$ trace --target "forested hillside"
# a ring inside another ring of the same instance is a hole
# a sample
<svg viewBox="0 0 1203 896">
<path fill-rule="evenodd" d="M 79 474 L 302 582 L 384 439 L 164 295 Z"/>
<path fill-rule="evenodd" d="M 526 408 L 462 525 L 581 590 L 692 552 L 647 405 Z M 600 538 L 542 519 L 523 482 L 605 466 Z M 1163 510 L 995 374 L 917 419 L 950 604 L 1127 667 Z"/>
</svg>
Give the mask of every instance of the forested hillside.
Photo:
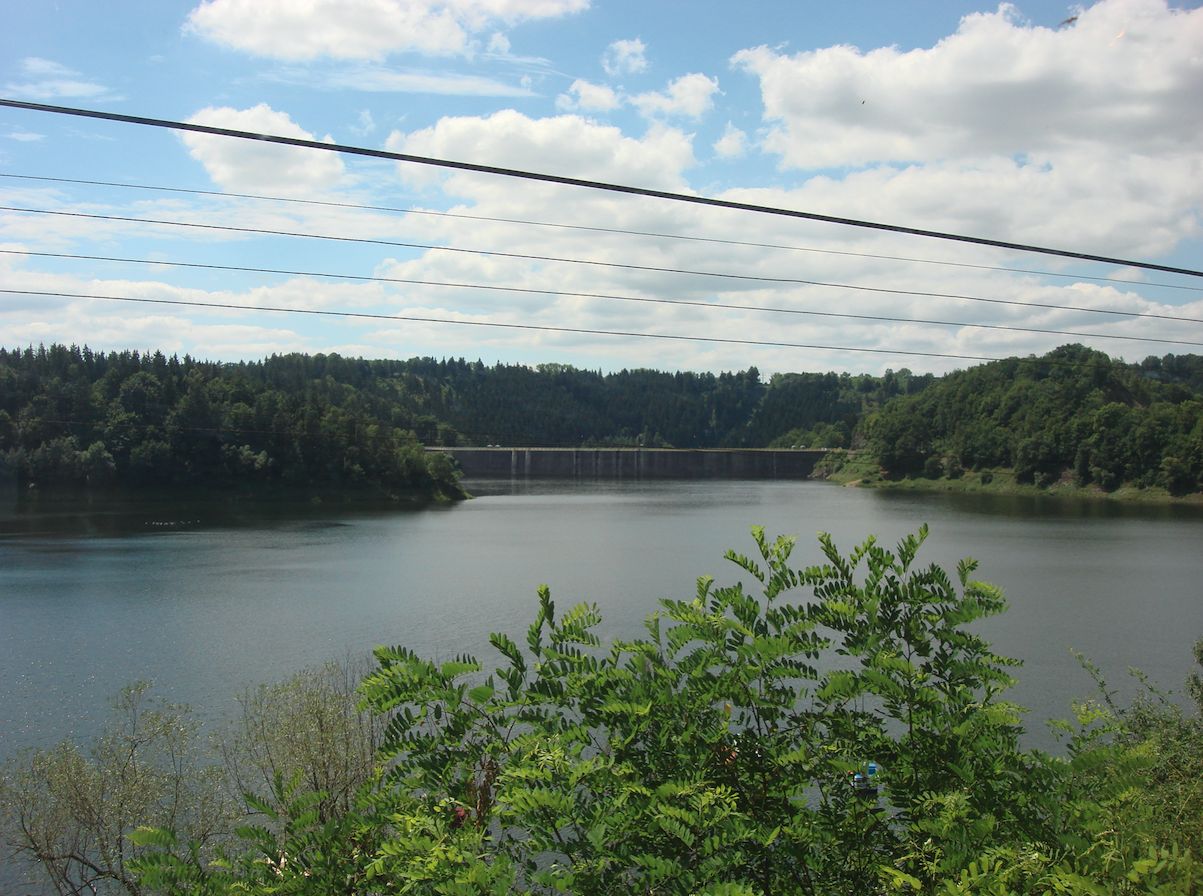
<svg viewBox="0 0 1203 896">
<path fill-rule="evenodd" d="M 933 378 L 912 378 L 907 370 L 881 377 L 828 374 L 777 374 L 764 384 L 755 366 L 740 372 L 714 374 L 636 369 L 604 374 L 557 364 L 494 366 L 451 360 L 416 359 L 391 363 L 394 374 L 414 384 L 429 401 L 423 408 L 453 426 L 467 444 L 570 446 L 593 445 L 667 446 L 684 448 L 765 447 L 776 438 L 788 445 L 817 425 L 838 426 L 846 439 L 865 410 L 876 408 L 893 396 L 926 384 Z M 291 357 L 269 360 L 264 367 L 293 361 Z"/>
<path fill-rule="evenodd" d="M 866 442 L 888 472 L 896 475 L 925 471 L 930 476 L 1011 466 L 1020 480 L 1046 486 L 1071 475 L 1078 486 L 1094 484 L 1109 491 L 1126 482 L 1142 487 L 1161 486 L 1178 495 L 1199 489 L 1203 474 L 1203 358 L 1192 356 L 1150 358 L 1138 367 L 1122 364 L 1100 352 L 1071 344 L 1039 358 L 1003 360 L 950 374 L 922 392 L 890 403 L 862 424 Z"/>
<path fill-rule="evenodd" d="M 552 363 L 531 367 L 447 359 L 371 360 L 295 354 L 232 364 L 133 352 L 103 354 L 59 345 L 0 352 L 0 470 L 24 483 L 87 486 L 250 485 L 352 487 L 454 493 L 453 473 L 442 460 L 423 457 L 422 445 L 631 446 L 697 448 L 813 447 L 865 448 L 890 475 L 960 476 L 961 471 L 1013 468 L 1020 481 L 1045 485 L 1064 480 L 1111 490 L 1123 483 L 1162 486 L 1179 495 L 1199 489 L 1203 467 L 1203 357 L 1166 355 L 1133 367 L 1081 346 L 1065 346 L 1041 358 L 1007 359 L 936 378 L 903 369 L 880 377 L 830 373 L 779 373 L 764 382 L 756 368 L 719 374 L 628 370 L 607 374 Z"/>
<path fill-rule="evenodd" d="M 427 455 L 411 430 L 418 420 L 400 406 L 328 376 L 270 380 L 254 365 L 225 365 L 133 352 L 103 354 L 59 345 L 11 352 L 0 350 L 0 478 L 15 479 L 23 486 L 67 488 L 291 487 L 357 489 L 392 495 L 462 496 L 449 458 Z"/>
<path fill-rule="evenodd" d="M 757 369 L 721 374 L 627 370 L 607 375 L 555 364 L 527 367 L 449 359 L 369 360 L 319 354 L 274 356 L 263 361 L 225 364 L 139 352 L 95 353 L 86 348 L 55 346 L 0 352 L 0 450 L 8 475 L 34 485 L 163 487 L 193 484 L 347 486 L 446 491 L 453 487 L 443 460 L 423 458 L 420 443 L 444 445 L 606 445 L 700 447 L 762 447 L 770 443 L 846 445 L 862 414 L 896 395 L 923 387 L 932 377 L 912 378 L 907 371 L 880 377 L 827 374 L 782 374 L 763 384 Z"/>
</svg>

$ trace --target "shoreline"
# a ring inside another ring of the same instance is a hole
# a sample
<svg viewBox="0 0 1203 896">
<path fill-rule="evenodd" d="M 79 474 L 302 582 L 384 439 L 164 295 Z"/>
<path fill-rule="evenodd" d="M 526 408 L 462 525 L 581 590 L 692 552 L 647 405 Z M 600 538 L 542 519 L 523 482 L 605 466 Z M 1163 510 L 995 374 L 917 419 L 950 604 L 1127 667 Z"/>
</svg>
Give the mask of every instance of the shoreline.
<svg viewBox="0 0 1203 896">
<path fill-rule="evenodd" d="M 1194 492 L 1179 496 L 1172 495 L 1164 488 L 1155 486 L 1142 488 L 1127 483 L 1109 493 L 1096 485 L 1076 486 L 1068 470 L 1058 481 L 1046 486 L 1020 482 L 1011 468 L 995 468 L 979 471 L 966 471 L 956 478 L 926 479 L 921 474 L 890 479 L 870 455 L 846 455 L 832 456 L 817 465 L 812 478 L 828 481 L 841 486 L 895 491 L 948 492 L 1082 499 L 1131 504 L 1203 506 L 1203 492 Z"/>
</svg>

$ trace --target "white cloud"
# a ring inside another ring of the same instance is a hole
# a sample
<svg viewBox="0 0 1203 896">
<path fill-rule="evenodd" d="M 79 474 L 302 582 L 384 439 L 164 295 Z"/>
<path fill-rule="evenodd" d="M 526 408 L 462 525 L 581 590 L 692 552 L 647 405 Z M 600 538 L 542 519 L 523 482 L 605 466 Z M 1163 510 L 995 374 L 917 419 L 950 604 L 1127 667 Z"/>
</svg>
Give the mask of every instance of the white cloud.
<svg viewBox="0 0 1203 896">
<path fill-rule="evenodd" d="M 376 125 L 369 110 L 365 109 L 359 113 L 359 125 L 350 127 L 351 132 L 358 136 L 363 137 L 375 130 Z"/>
<path fill-rule="evenodd" d="M 1199 211 L 1203 204 L 1203 168 L 1198 163 L 1198 147 L 1203 144 L 1203 117 L 1197 113 L 1203 82 L 1197 49 L 1203 45 L 1203 10 L 1171 10 L 1163 0 L 1105 0 L 1081 12 L 1073 27 L 1055 30 L 1017 22 L 1011 7 L 965 17 L 957 32 L 931 48 L 903 53 L 891 47 L 864 53 L 847 46 L 785 56 L 763 47 L 737 53 L 732 63 L 759 76 L 767 120 L 773 123 L 761 146 L 780 155 L 782 166 L 806 169 L 871 165 L 870 172 L 812 183 L 842 214 L 1110 254 L 1163 254 L 1199 231 Z"/>
<path fill-rule="evenodd" d="M 336 154 L 320 150 L 275 145 L 240 139 L 185 132 L 182 137 L 192 156 L 203 164 L 210 178 L 224 189 L 237 192 L 265 193 L 286 196 L 304 196 L 334 186 L 344 175 L 344 164 Z M 286 113 L 273 110 L 262 103 L 250 109 L 238 110 L 228 107 L 203 109 L 187 120 L 191 123 L 311 140 L 317 139 L 293 122 Z"/>
<path fill-rule="evenodd" d="M 293 60 L 306 60 L 324 56 L 348 59 L 378 59 L 393 52 L 414 50 L 433 54 L 464 53 L 472 50 L 469 35 L 499 21 L 510 23 L 525 19 L 554 17 L 587 9 L 589 0 L 205 0 L 190 13 L 185 29 L 229 46 L 256 54 Z"/>
<path fill-rule="evenodd" d="M 671 81 L 663 93 L 649 92 L 637 95 L 631 101 L 645 117 L 657 114 L 670 115 L 682 115 L 698 118 L 713 106 L 712 95 L 718 91 L 718 80 L 699 73 L 690 73 Z"/>
<path fill-rule="evenodd" d="M 438 243 L 486 250 L 480 255 L 380 247 L 375 275 L 421 280 L 431 285 L 325 283 L 322 278 L 288 277 L 269 285 L 203 289 L 178 284 L 167 266 L 127 279 L 108 273 L 95 280 L 28 268 L 39 260 L 0 255 L 0 287 L 316 310 L 347 309 L 448 319 L 873 348 L 889 352 L 926 351 L 989 356 L 1040 352 L 1074 339 L 965 327 L 937 327 L 756 311 L 753 306 L 1060 328 L 1107 334 L 1191 338 L 1171 321 L 1131 320 L 1039 308 L 980 305 L 949 299 L 879 294 L 798 284 L 731 280 L 503 257 L 502 252 L 572 257 L 624 264 L 815 280 L 1196 317 L 1203 316 L 1203 301 L 1174 308 L 1144 297 L 1141 284 L 1041 283 L 1039 278 L 834 254 L 825 251 L 925 256 L 934 260 L 997 262 L 986 250 L 916 243 L 897 236 L 843 231 L 820 225 L 495 178 L 456 175 L 446 189 L 470 200 L 457 213 L 809 247 L 807 252 L 441 217 L 376 215 L 324 208 L 302 212 L 214 197 L 195 207 L 175 199 L 142 216 L 184 219 Z M 421 322 L 366 321 L 222 309 L 176 308 L 0 296 L 3 330 L 18 342 L 74 341 L 100 347 L 146 346 L 223 357 L 253 357 L 276 351 L 343 351 L 342 345 L 371 357 L 451 354 L 529 362 L 556 360 L 583 366 L 706 369 L 819 370 L 948 369 L 965 363 L 931 358 L 504 330 Z M 532 120 L 525 143 L 512 137 L 516 124 L 478 119 L 477 143 L 507 144 L 515 156 L 535 143 L 543 154 L 579 152 L 582 136 L 595 143 L 595 174 L 630 181 L 648 156 L 659 157 L 660 178 L 670 190 L 688 156 L 664 151 L 671 141 L 632 141 L 597 125 L 556 128 Z M 838 182 L 818 178 L 796 190 L 744 190 L 722 194 L 727 198 L 781 206 L 814 207 L 837 199 Z M 39 233 L 11 215 L 0 217 L 0 233 L 11 222 L 18 250 L 37 251 L 65 236 L 53 220 Z M 1190 348 L 1096 338 L 1079 340 L 1133 359 Z M 106 222 L 65 219 L 81 229 L 71 238 L 100 240 L 106 247 L 133 234 Z M 341 263 L 324 250 L 303 264 L 321 269 L 364 272 L 361 246 Z M 734 309 L 709 309 L 597 298 L 595 294 L 732 304 Z M 547 290 L 543 295 L 439 286 L 446 281 Z M 192 246 L 194 231 L 163 229 L 158 243 L 171 258 L 170 239 Z M 234 236 L 204 237 L 207 254 Z M 237 252 L 245 258 L 253 238 L 243 235 Z M 306 215 L 303 227 L 286 220 L 285 214 Z M 469 136 L 471 122 L 460 122 L 454 132 Z M 857 187 L 869 197 L 874 183 Z"/>
<path fill-rule="evenodd" d="M 108 88 L 96 83 L 84 80 L 80 73 L 52 61 L 35 57 L 28 57 L 22 61 L 21 69 L 25 80 L 21 82 L 7 82 L 5 89 L 9 96 L 31 100 L 42 100 L 66 97 L 98 97 L 108 93 Z"/>
<path fill-rule="evenodd" d="M 382 93 L 421 93 L 443 95 L 513 97 L 532 96 L 529 80 L 524 78 L 519 86 L 476 75 L 422 71 L 399 71 L 381 66 L 352 63 L 324 71 L 292 66 L 281 67 L 262 75 L 266 80 L 327 90 L 351 90 Z"/>
<path fill-rule="evenodd" d="M 36 133 L 29 132 L 22 130 L 17 130 L 5 135 L 6 137 L 23 142 L 30 142 L 44 139 L 44 135 Z"/>
<path fill-rule="evenodd" d="M 477 96 L 515 97 L 530 96 L 532 91 L 525 87 L 518 87 L 481 76 L 456 74 L 441 74 L 417 72 L 398 72 L 381 69 L 371 69 L 352 72 L 344 72 L 330 77 L 328 82 L 331 87 L 376 92 L 395 92 Z"/>
<path fill-rule="evenodd" d="M 737 157 L 743 155 L 747 148 L 747 134 L 736 127 L 729 121 L 721 138 L 712 145 L 718 155 L 725 158 Z"/>
<path fill-rule="evenodd" d="M 646 46 L 639 38 L 630 40 L 618 40 L 609 45 L 601 60 L 605 71 L 612 76 L 624 74 L 635 74 L 645 71 L 649 65 L 645 56 Z"/>
<path fill-rule="evenodd" d="M 423 219 L 423 239 L 492 252 L 483 256 L 433 250 L 379 267 L 380 274 L 431 283 L 405 287 L 405 306 L 441 310 L 488 321 L 870 348 L 887 354 L 678 343 L 565 335 L 465 330 L 428 324 L 420 332 L 440 351 L 588 364 L 723 369 L 746 367 L 752 357 L 765 370 L 880 370 L 887 367 L 943 371 L 966 363 L 892 353 L 909 351 L 992 356 L 1041 352 L 1077 340 L 1132 359 L 1188 348 L 1104 338 L 1108 336 L 1183 338 L 1174 323 L 936 298 L 922 293 L 941 293 L 1116 310 L 1193 315 L 1203 313 L 1203 302 L 1175 307 L 1145 296 L 1143 285 L 1077 283 L 854 254 L 927 258 L 934 262 L 998 264 L 1010 258 L 997 252 L 755 215 L 704 209 L 479 175 L 415 173 L 417 166 L 401 166 L 408 176 L 466 200 L 456 213 L 802 247 L 804 251 L 440 218 Z M 485 118 L 445 119 L 433 128 L 389 138 L 390 149 L 677 190 L 693 160 L 685 134 L 660 126 L 639 142 L 573 115 L 535 121 L 510 111 Z M 1056 206 L 1100 174 L 1091 166 L 1062 179 L 1050 196 L 1016 197 L 1014 177 L 1037 177 L 1041 167 L 1002 158 L 971 176 L 957 163 L 862 170 L 840 179 L 814 176 L 797 189 L 732 190 L 722 198 L 888 221 L 927 215 L 957 230 L 988 230 L 998 224 L 981 210 L 1019 219 Z M 917 292 L 912 296 L 782 282 L 685 277 L 647 269 L 566 264 L 505 256 L 499 253 L 568 257 L 668 269 L 738 273 L 765 278 L 795 278 Z M 937 326 L 758 311 L 754 307 L 964 322 L 965 326 Z M 1164 193 L 1142 198 L 1150 244 L 1169 239 L 1168 230 L 1153 225 Z M 1100 240 L 1117 229 L 1103 201 L 1075 212 L 1093 221 Z M 968 326 L 973 323 L 1064 329 L 1096 337 L 1030 334 Z M 546 290 L 551 295 L 441 288 L 439 281 Z M 981 206 L 959 206 L 947 196 L 952 187 L 978 193 Z M 662 298 L 735 305 L 727 310 L 657 304 Z M 400 340 L 415 330 L 407 327 L 379 337 Z M 639 302 L 599 298 L 598 293 L 652 301 Z M 1131 223 L 1140 213 L 1128 207 L 1119 217 Z"/>
<path fill-rule="evenodd" d="M 860 165 L 877 161 L 929 161 L 957 156 L 1030 153 L 1104 142 L 1128 151 L 1147 153 L 1198 148 L 1203 137 L 1203 117 L 1198 114 L 1203 78 L 1197 55 L 1203 43 L 1203 10 L 1171 10 L 1163 0 L 1105 0 L 1081 12 L 1074 26 L 1060 31 L 1019 23 L 1006 3 L 997 12 L 966 15 L 956 33 L 933 46 L 904 53 L 891 46 L 864 53 L 845 45 L 785 57 L 765 47 L 738 52 L 731 61 L 760 78 L 766 118 L 777 123 L 765 144 L 789 165 L 802 168 Z"/>
<path fill-rule="evenodd" d="M 579 78 L 571 84 L 567 93 L 558 96 L 556 102 L 557 108 L 570 111 L 577 109 L 588 111 L 610 111 L 622 105 L 622 99 L 616 91 L 606 85 L 596 85 Z"/>
<path fill-rule="evenodd" d="M 656 125 L 640 139 L 625 137 L 618 127 L 601 125 L 572 114 L 535 120 L 513 110 L 504 110 L 485 118 L 469 117 L 443 118 L 434 126 L 405 135 L 394 131 L 385 145 L 393 151 L 600 180 L 674 190 L 686 188 L 681 172 L 694 163 L 690 138 L 678 130 Z M 474 194 L 479 190 L 508 189 L 514 182 L 468 174 L 453 174 L 445 186 L 451 192 L 462 186 Z M 423 178 L 412 165 L 402 163 L 400 169 L 407 178 Z M 542 188 L 528 183 L 521 186 L 522 191 L 537 191 Z"/>
<path fill-rule="evenodd" d="M 490 176 L 399 165 L 403 178 L 425 187 L 429 207 L 469 215 L 564 224 L 564 228 L 420 215 L 388 215 L 312 206 L 288 208 L 220 198 L 163 200 L 144 216 L 476 248 L 484 254 L 360 246 L 341 256 L 336 242 L 296 268 L 363 273 L 375 250 L 376 275 L 424 282 L 337 290 L 316 278 L 287 278 L 269 287 L 171 293 L 185 287 L 120 281 L 149 295 L 195 295 L 201 300 L 312 308 L 351 307 L 382 313 L 523 324 L 985 356 L 1037 353 L 1076 340 L 1130 359 L 1200 348 L 1113 339 L 1118 335 L 1190 340 L 1192 331 L 1181 323 L 1034 307 L 1030 302 L 1203 318 L 1200 294 L 1157 289 L 1143 282 L 1103 284 L 952 266 L 1008 264 L 1058 271 L 1057 262 L 982 248 Z M 973 17 L 937 46 L 911 54 L 837 48 L 789 57 L 759 49 L 739 55 L 737 63 L 759 76 L 769 115 L 769 147 L 787 166 L 804 170 L 796 187 L 729 190 L 722 198 L 1123 255 L 1155 256 L 1200 232 L 1199 116 L 1193 111 L 1198 57 L 1162 25 L 1169 21 L 1198 47 L 1195 13 L 1173 12 L 1153 0 L 1106 0 L 1060 33 L 1028 27 L 1000 14 Z M 949 359 L 485 329 L 423 322 L 369 323 L 236 312 L 145 313 L 127 306 L 0 299 L 0 326 L 20 342 L 109 339 L 112 347 L 142 345 L 243 356 L 274 351 L 352 349 L 367 356 L 452 355 L 528 362 L 561 361 L 582 366 L 789 370 L 945 370 L 968 363 Z M 389 149 L 683 192 L 695 159 L 689 134 L 656 120 L 639 139 L 585 117 L 587 81 L 565 94 L 581 113 L 534 120 L 510 109 L 485 117 L 452 118 L 387 140 Z M 170 259 L 172 246 L 202 241 L 214 260 L 235 239 L 230 258 L 246 258 L 253 236 L 0 213 L 0 237 L 41 252 L 72 245 L 104 246 L 103 254 L 149 257 L 146 240 Z M 275 190 L 274 167 L 209 153 L 206 167 L 250 192 Z M 1058 329 L 1096 335 L 1076 336 L 823 317 L 804 312 L 827 312 Z M 338 183 L 340 198 L 381 204 L 365 182 L 350 183 L 339 168 L 295 177 L 310 192 Z M 868 111 L 874 97 L 859 94 L 863 72 L 872 70 L 891 108 L 869 121 L 835 107 L 842 88 Z M 676 270 L 721 272 L 777 280 L 727 279 L 545 260 L 552 256 Z M 1028 74 L 1049 91 L 1069 91 L 1065 102 L 1031 86 L 1031 126 L 1009 96 Z M 1075 69 L 1050 50 L 1080 27 L 1098 39 L 1075 50 L 1083 61 Z M 729 124 L 713 148 L 717 154 L 766 144 Z M 70 208 L 64 197 L 22 186 L 24 199 L 4 204 Z M 282 120 L 230 125 L 304 135 L 287 117 L 262 106 L 259 112 Z M 58 283 L 59 273 L 0 273 L 0 284 Z M 1026 303 L 1014 307 L 922 294 L 941 293 Z M 1119 9 L 1129 23 L 1122 39 L 1114 21 L 1090 19 Z M 664 299 L 735 305 L 727 309 L 655 304 Z M 119 288 L 117 280 L 79 281 L 96 292 Z M 856 285 L 862 289 L 789 283 L 788 278 Z M 662 91 L 652 110 L 665 115 L 672 91 Z M 850 168 L 830 163 L 842 153 L 863 160 Z M 1142 53 L 1141 65 L 1106 54 Z M 870 287 L 917 292 L 911 296 L 865 291 Z M 1149 123 L 1147 132 L 1126 123 L 1129 114 Z M 488 287 L 524 287 L 545 294 L 506 292 Z M 653 232 L 728 242 L 657 238 Z M 1131 83 L 1114 85 L 1113 62 Z M 971 52 L 960 45 L 970 35 L 980 42 Z M 942 59 L 943 75 L 923 74 Z M 146 278 L 176 278 L 155 268 Z"/>
<path fill-rule="evenodd" d="M 500 32 L 496 32 L 491 36 L 488 47 L 489 52 L 504 55 L 509 53 L 511 46 L 510 42 L 504 33 Z"/>
</svg>

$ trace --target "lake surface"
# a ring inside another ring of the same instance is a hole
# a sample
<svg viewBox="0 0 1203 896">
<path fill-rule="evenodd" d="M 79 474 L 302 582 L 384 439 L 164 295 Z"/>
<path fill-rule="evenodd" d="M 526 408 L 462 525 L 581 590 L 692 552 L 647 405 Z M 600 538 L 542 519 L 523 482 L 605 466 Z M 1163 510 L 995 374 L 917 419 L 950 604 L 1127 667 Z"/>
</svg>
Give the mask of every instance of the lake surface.
<svg viewBox="0 0 1203 896">
<path fill-rule="evenodd" d="M 547 582 L 561 611 L 580 601 L 596 602 L 604 615 L 603 637 L 640 635 L 642 620 L 662 597 L 688 598 L 702 573 L 730 583 L 738 570 L 721 557 L 726 548 L 751 553 L 750 525 L 799 537 L 797 567 L 820 561 L 815 532 L 829 531 L 845 553 L 872 532 L 888 546 L 926 521 L 932 532 L 919 558 L 953 570 L 962 556 L 980 559 L 977 577 L 1005 588 L 1012 610 L 980 627 L 1001 653 L 1024 659 L 1014 697 L 1029 708 L 1029 744 L 1052 748 L 1042 720 L 1068 715 L 1070 701 L 1094 689 L 1068 648 L 1085 651 L 1127 695 L 1135 691 L 1125 672 L 1132 664 L 1175 691 L 1190 667 L 1190 645 L 1203 628 L 1203 508 L 1175 506 L 1137 507 L 1107 502 L 870 491 L 817 482 L 713 481 L 657 482 L 470 482 L 475 501 L 418 510 L 275 509 L 258 506 L 141 504 L 107 511 L 72 508 L 0 516 L 0 754 L 95 731 L 110 696 L 132 681 L 154 679 L 157 692 L 190 704 L 207 719 L 228 714 L 244 684 L 280 679 L 300 668 L 383 644 L 402 644 L 443 659 L 468 651 L 490 662 L 489 632 L 523 633 L 535 613 L 537 585 Z"/>
</svg>

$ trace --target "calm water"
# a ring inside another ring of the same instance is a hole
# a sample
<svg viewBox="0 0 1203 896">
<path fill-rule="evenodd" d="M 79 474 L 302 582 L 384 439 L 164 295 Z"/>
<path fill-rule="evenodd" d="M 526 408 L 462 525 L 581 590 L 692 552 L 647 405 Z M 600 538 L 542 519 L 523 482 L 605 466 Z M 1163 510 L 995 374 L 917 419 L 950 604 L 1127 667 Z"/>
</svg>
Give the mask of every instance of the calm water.
<svg viewBox="0 0 1203 896">
<path fill-rule="evenodd" d="M 648 483 L 469 483 L 478 499 L 451 507 L 406 511 L 345 511 L 317 508 L 291 513 L 200 505 L 131 507 L 119 512 L 46 511 L 0 517 L 0 753 L 94 731 L 108 697 L 133 680 L 154 679 L 157 690 L 213 719 L 230 711 L 243 684 L 278 679 L 302 667 L 380 644 L 404 644 L 431 656 L 449 657 L 465 651 L 489 658 L 488 632 L 522 633 L 534 613 L 536 586 L 547 583 L 562 610 L 579 601 L 597 602 L 606 618 L 603 636 L 635 636 L 659 597 L 690 597 L 701 573 L 729 583 L 737 570 L 720 558 L 727 547 L 750 553 L 749 525 L 801 537 L 793 558 L 800 567 L 819 560 L 815 532 L 830 531 L 845 551 L 872 532 L 888 545 L 926 521 L 933 530 L 921 557 L 952 567 L 964 555 L 981 560 L 978 577 L 1004 587 L 1013 609 L 982 628 L 1002 653 L 1025 659 L 1015 697 L 1030 708 L 1031 744 L 1050 746 L 1041 720 L 1067 714 L 1069 701 L 1093 689 L 1068 648 L 1084 651 L 1130 694 L 1125 675 L 1130 664 L 1175 690 L 1189 667 L 1191 641 L 1203 631 L 1203 513 L 1197 508 L 1133 508 L 1104 503 L 875 492 L 808 482 L 699 482 Z"/>
</svg>

